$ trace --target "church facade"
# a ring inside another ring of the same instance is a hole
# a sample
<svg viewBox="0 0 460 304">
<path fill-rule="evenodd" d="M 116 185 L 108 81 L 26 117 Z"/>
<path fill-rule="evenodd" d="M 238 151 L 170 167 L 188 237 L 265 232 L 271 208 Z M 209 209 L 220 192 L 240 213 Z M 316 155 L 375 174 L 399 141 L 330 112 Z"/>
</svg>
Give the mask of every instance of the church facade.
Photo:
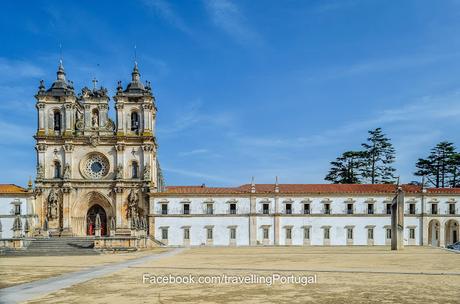
<svg viewBox="0 0 460 304">
<path fill-rule="evenodd" d="M 260 184 L 252 183 L 236 187 L 164 186 L 158 159 L 155 130 L 156 110 L 155 99 L 149 82 L 142 83 L 137 65 L 133 68 L 130 82 L 124 87 L 119 81 L 114 98 L 116 118 L 112 120 L 109 116 L 109 97 L 106 88 L 84 88 L 77 94 L 72 82 L 68 80 L 61 61 L 56 79 L 48 88 L 41 81 L 36 97 L 38 124 L 35 136 L 37 159 L 35 186 L 29 190 L 30 209 L 28 217 L 33 218 L 33 236 L 47 230 L 47 235 L 85 236 L 108 240 L 119 238 L 142 237 L 167 246 L 250 246 L 269 245 L 292 246 L 331 245 L 390 245 L 392 236 L 391 209 L 398 186 L 386 185 L 278 184 Z M 400 218 L 405 219 L 400 226 L 404 245 L 421 245 L 444 246 L 459 241 L 460 189 L 428 189 L 414 185 L 402 185 L 403 198 Z"/>
<path fill-rule="evenodd" d="M 37 158 L 37 166 L 35 186 L 35 212 L 38 216 L 41 227 L 46 226 L 51 234 L 68 235 L 95 235 L 98 230 L 101 236 L 115 235 L 130 236 L 132 229 L 147 226 L 146 218 L 148 211 L 149 193 L 157 191 L 162 187 L 161 176 L 156 153 L 155 126 L 156 107 L 150 84 L 141 82 L 137 63 L 132 72 L 131 82 L 124 88 L 119 81 L 114 98 L 116 117 L 114 121 L 108 117 L 109 97 L 105 88 L 84 88 L 76 95 L 72 82 L 68 80 L 61 61 L 57 73 L 57 78 L 48 89 L 42 81 L 36 94 L 38 119 L 38 128 L 35 135 Z"/>
</svg>

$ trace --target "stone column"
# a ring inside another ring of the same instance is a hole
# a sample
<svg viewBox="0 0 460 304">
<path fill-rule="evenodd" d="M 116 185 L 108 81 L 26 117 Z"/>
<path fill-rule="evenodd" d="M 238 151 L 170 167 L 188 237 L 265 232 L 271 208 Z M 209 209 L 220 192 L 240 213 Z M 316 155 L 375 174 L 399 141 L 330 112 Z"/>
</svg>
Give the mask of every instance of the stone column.
<svg viewBox="0 0 460 304">
<path fill-rule="evenodd" d="M 391 220 L 391 250 L 402 250 L 404 246 L 404 193 L 401 187 L 398 187 L 397 193 L 392 203 Z"/>
<path fill-rule="evenodd" d="M 123 188 L 118 186 L 114 188 L 115 194 L 115 203 L 116 201 L 115 210 L 116 224 L 116 228 L 127 228 L 127 226 L 125 222 L 124 224 L 123 217 L 124 219 L 123 208 Z"/>
<path fill-rule="evenodd" d="M 256 246 L 257 244 L 257 215 L 256 196 L 251 194 L 250 199 L 250 203 L 249 224 L 249 245 L 252 246 Z"/>
<path fill-rule="evenodd" d="M 445 247 L 446 245 L 445 230 L 445 226 L 440 220 L 439 231 L 439 246 L 441 247 Z"/>
<path fill-rule="evenodd" d="M 124 135 L 125 133 L 124 111 L 123 113 L 124 106 L 122 102 L 122 101 L 117 100 L 115 107 L 116 111 L 116 119 L 117 131 L 117 135 Z"/>
<path fill-rule="evenodd" d="M 45 114 L 45 104 L 41 103 L 39 103 L 37 104 L 38 112 L 38 134 L 40 135 L 44 135 L 46 127 L 45 120 L 46 115 Z"/>
<path fill-rule="evenodd" d="M 72 122 L 73 106 L 71 103 L 67 103 L 66 105 L 65 103 L 64 116 L 65 116 L 64 120 L 64 134 L 67 135 L 72 135 Z"/>
<path fill-rule="evenodd" d="M 274 200 L 275 209 L 274 220 L 274 245 L 280 245 L 280 212 L 279 199 L 278 195 L 275 195 Z"/>
</svg>

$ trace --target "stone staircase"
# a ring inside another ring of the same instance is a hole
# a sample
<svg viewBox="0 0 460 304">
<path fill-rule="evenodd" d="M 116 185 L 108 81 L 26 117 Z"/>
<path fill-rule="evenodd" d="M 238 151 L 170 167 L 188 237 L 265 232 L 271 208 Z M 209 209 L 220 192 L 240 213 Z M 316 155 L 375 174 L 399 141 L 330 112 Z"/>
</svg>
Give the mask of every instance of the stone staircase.
<svg viewBox="0 0 460 304">
<path fill-rule="evenodd" d="M 41 238 L 29 239 L 25 242 L 28 243 L 27 247 L 22 249 L 0 249 L 0 255 L 5 256 L 56 256 L 97 255 L 101 252 L 95 249 L 94 248 L 94 240 L 86 237 L 52 237 L 50 238 Z"/>
</svg>

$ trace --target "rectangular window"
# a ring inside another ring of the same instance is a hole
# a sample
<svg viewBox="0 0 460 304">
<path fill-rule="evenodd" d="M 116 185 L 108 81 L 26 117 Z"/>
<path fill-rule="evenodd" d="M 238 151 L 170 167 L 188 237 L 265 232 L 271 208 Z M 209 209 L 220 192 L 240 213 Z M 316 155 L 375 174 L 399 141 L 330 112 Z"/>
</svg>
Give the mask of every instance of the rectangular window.
<svg viewBox="0 0 460 304">
<path fill-rule="evenodd" d="M 374 238 L 374 229 L 372 228 L 368 228 L 368 239 L 373 240 Z"/>
<path fill-rule="evenodd" d="M 190 214 L 190 204 L 186 203 L 187 204 L 183 204 L 183 214 Z"/>
<path fill-rule="evenodd" d="M 263 228 L 263 238 L 265 239 L 269 239 L 269 228 Z"/>
<path fill-rule="evenodd" d="M 236 228 L 230 228 L 230 239 L 234 240 L 235 238 L 236 240 Z"/>
<path fill-rule="evenodd" d="M 292 214 L 292 205 L 291 203 L 287 203 L 285 206 L 285 210 L 286 214 Z"/>
<path fill-rule="evenodd" d="M 208 240 L 212 240 L 213 238 L 213 228 L 207 228 L 207 238 Z"/>
<path fill-rule="evenodd" d="M 330 228 L 324 228 L 324 239 L 330 239 Z"/>
<path fill-rule="evenodd" d="M 229 207 L 230 213 L 231 214 L 236 214 L 236 205 L 235 203 L 231 203 Z"/>
<path fill-rule="evenodd" d="M 286 239 L 291 239 L 292 237 L 292 228 L 286 228 Z"/>
<path fill-rule="evenodd" d="M 213 214 L 213 205 L 212 203 L 208 203 L 207 205 L 206 203 L 206 214 Z"/>
<path fill-rule="evenodd" d="M 347 228 L 347 239 L 353 239 L 353 228 Z"/>
<path fill-rule="evenodd" d="M 415 203 L 411 203 L 410 205 L 409 203 L 409 214 L 415 214 Z"/>
<path fill-rule="evenodd" d="M 331 204 L 328 203 L 324 204 L 324 214 L 328 214 L 332 213 L 330 211 L 330 205 Z"/>
<path fill-rule="evenodd" d="M 184 228 L 184 240 L 189 240 L 190 238 L 190 232 L 189 228 Z"/>
<path fill-rule="evenodd" d="M 373 203 L 369 203 L 368 206 L 368 212 L 366 213 L 370 214 L 374 214 L 374 205 Z"/>
<path fill-rule="evenodd" d="M 386 231 L 386 239 L 391 239 L 391 228 L 387 228 Z"/>
<path fill-rule="evenodd" d="M 349 203 L 347 205 L 347 214 L 353 214 L 353 204 Z"/>
<path fill-rule="evenodd" d="M 433 203 L 432 205 L 431 203 L 431 214 L 438 214 L 438 210 L 437 206 L 438 208 L 437 204 Z"/>
<path fill-rule="evenodd" d="M 264 203 L 263 206 L 263 214 L 269 214 L 269 205 L 268 203 Z"/>
<path fill-rule="evenodd" d="M 162 239 L 165 240 L 169 239 L 168 238 L 168 229 L 166 228 L 162 228 L 161 230 L 162 234 L 160 235 L 162 235 Z"/>
<path fill-rule="evenodd" d="M 414 228 L 410 228 L 409 231 L 409 238 L 411 239 L 415 239 L 415 230 Z"/>
<path fill-rule="evenodd" d="M 309 240 L 310 238 L 310 229 L 309 227 L 305 227 L 304 230 L 304 239 Z"/>
<path fill-rule="evenodd" d="M 304 207 L 303 209 L 303 213 L 306 214 L 310 214 L 310 204 L 308 203 L 306 203 L 302 206 Z"/>
<path fill-rule="evenodd" d="M 450 203 L 449 206 L 449 214 L 454 214 L 456 213 L 455 210 L 456 212 L 455 207 L 455 203 Z"/>
<path fill-rule="evenodd" d="M 386 214 L 391 214 L 391 203 L 387 203 L 386 206 Z"/>
<path fill-rule="evenodd" d="M 21 205 L 19 204 L 15 204 L 14 207 L 14 214 L 16 215 L 20 215 L 21 213 Z"/>
<path fill-rule="evenodd" d="M 165 215 L 168 214 L 168 204 L 161 204 L 161 214 Z"/>
</svg>

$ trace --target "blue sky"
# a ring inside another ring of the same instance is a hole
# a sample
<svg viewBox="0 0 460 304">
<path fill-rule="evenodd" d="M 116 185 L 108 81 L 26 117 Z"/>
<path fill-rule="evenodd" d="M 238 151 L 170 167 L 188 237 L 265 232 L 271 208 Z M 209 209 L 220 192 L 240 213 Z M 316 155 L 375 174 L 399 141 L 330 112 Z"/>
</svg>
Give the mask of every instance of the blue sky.
<svg viewBox="0 0 460 304">
<path fill-rule="evenodd" d="M 128 83 L 133 62 L 135 44 L 142 79 L 151 81 L 158 108 L 157 124 L 160 159 L 168 185 L 201 184 L 226 186 L 248 183 L 253 175 L 258 183 L 273 182 L 277 174 L 283 183 L 323 183 L 330 161 L 346 150 L 358 149 L 367 136 L 367 130 L 380 127 L 391 137 L 397 151 L 396 167 L 403 183 L 413 180 L 415 159 L 425 156 L 433 145 L 442 140 L 448 140 L 460 145 L 460 1 L 389 1 L 385 0 L 259 1 L 204 0 L 186 1 L 144 0 L 139 1 L 10 1 L 3 3 L 0 18 L 1 45 L 0 50 L 0 183 L 26 184 L 29 176 L 35 175 L 35 155 L 33 135 L 36 129 L 35 95 L 40 78 L 49 86 L 55 77 L 61 43 L 66 73 L 78 89 L 90 85 L 94 76 L 113 95 L 118 80 Z"/>
</svg>

